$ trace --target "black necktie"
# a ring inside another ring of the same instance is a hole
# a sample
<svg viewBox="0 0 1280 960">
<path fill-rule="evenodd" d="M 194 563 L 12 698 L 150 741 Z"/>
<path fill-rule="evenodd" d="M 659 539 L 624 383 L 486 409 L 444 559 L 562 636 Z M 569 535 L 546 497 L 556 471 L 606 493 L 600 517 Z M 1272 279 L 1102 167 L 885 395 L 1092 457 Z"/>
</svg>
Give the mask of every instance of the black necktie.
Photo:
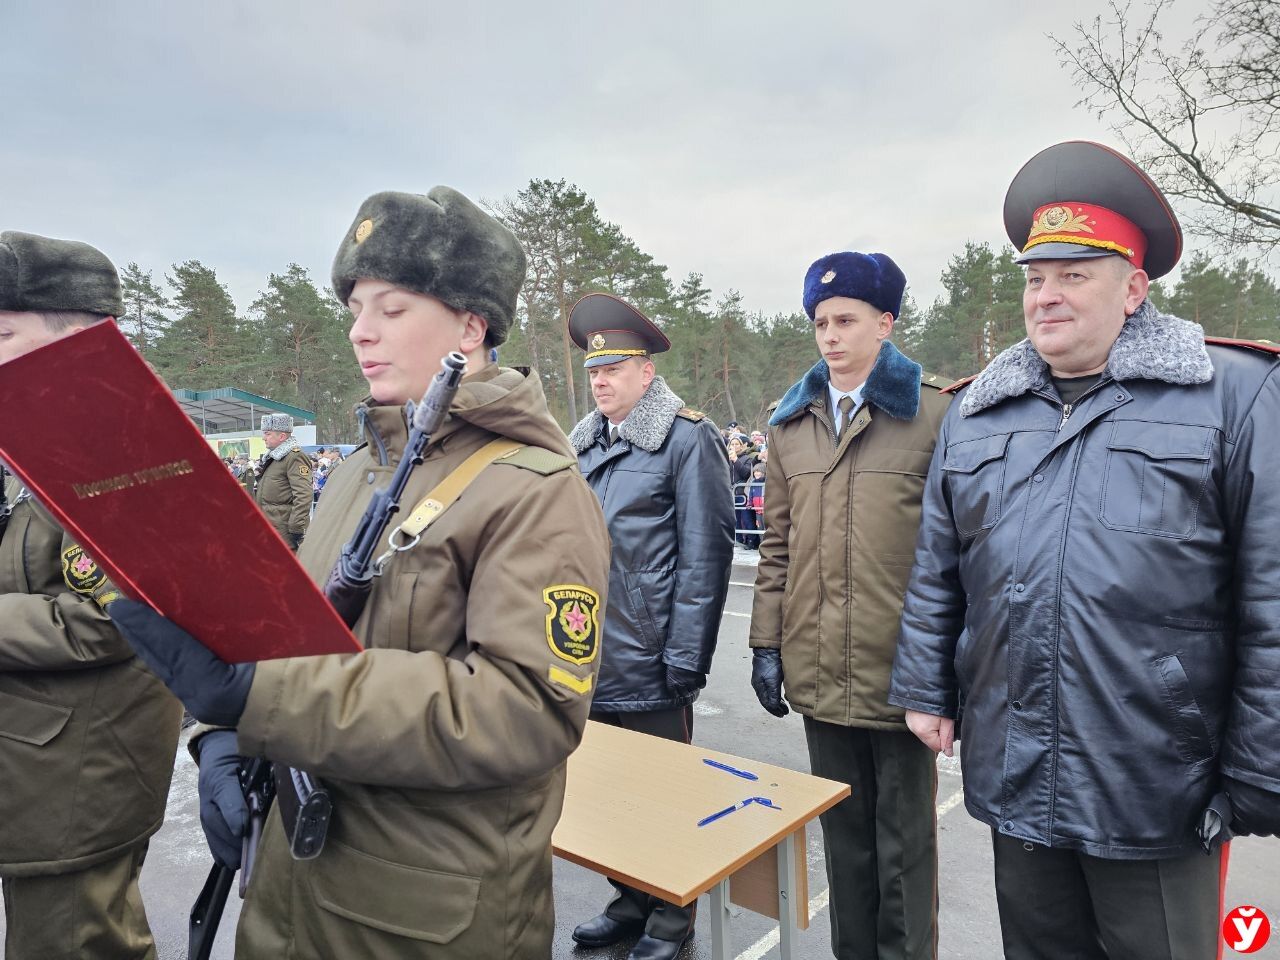
<svg viewBox="0 0 1280 960">
<path fill-rule="evenodd" d="M 617 426 L 610 424 L 609 429 L 609 447 L 617 443 L 619 435 Z"/>
</svg>

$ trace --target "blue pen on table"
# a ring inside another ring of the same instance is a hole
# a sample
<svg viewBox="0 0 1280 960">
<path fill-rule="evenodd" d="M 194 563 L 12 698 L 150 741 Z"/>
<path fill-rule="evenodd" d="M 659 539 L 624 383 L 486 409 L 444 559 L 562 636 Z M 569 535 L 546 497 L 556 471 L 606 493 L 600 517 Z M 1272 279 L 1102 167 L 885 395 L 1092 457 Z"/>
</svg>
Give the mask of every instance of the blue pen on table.
<svg viewBox="0 0 1280 960">
<path fill-rule="evenodd" d="M 776 810 L 783 809 L 767 797 L 750 797 L 705 817 L 698 821 L 697 826 L 701 827 L 709 824 L 731 813 L 754 803 Z"/>
<path fill-rule="evenodd" d="M 708 758 L 704 758 L 703 762 L 707 765 L 747 780 L 756 781 L 760 778 L 754 773 L 736 768 L 722 762 Z"/>
</svg>

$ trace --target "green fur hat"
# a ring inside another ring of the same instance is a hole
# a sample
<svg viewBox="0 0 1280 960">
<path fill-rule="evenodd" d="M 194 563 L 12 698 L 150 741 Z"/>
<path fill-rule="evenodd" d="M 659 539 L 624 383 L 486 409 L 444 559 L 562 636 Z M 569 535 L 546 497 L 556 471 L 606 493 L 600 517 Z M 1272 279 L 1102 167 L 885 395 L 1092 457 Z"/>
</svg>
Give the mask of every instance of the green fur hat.
<svg viewBox="0 0 1280 960">
<path fill-rule="evenodd" d="M 336 255 L 332 270 L 333 290 L 345 304 L 358 278 L 379 279 L 417 293 L 436 297 L 454 309 L 475 312 L 488 320 L 488 340 L 495 346 L 505 341 L 513 321 L 519 289 L 525 277 L 526 256 L 514 234 L 456 190 L 438 185 L 425 195 L 383 191 L 368 198 L 361 206 Z"/>
<path fill-rule="evenodd" d="M 56 239 L 14 231 L 0 232 L 0 310 L 21 312 L 72 311 L 118 317 L 123 311 L 121 287 L 115 267 L 102 252 L 86 243 Z"/>
</svg>

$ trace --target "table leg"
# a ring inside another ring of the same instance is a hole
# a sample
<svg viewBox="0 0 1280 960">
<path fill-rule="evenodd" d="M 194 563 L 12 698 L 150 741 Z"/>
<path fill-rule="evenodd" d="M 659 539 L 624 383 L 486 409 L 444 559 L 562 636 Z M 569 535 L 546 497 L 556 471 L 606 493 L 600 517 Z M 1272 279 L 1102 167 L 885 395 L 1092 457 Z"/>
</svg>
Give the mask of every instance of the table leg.
<svg viewBox="0 0 1280 960">
<path fill-rule="evenodd" d="M 781 960 L 792 960 L 792 951 L 796 936 L 796 906 L 792 899 L 796 895 L 795 884 L 796 862 L 796 841 L 795 834 L 788 834 L 778 846 L 777 853 L 779 927 Z"/>
<path fill-rule="evenodd" d="M 731 960 L 729 897 L 729 879 L 727 878 L 712 886 L 710 893 L 712 940 L 711 960 Z"/>
</svg>

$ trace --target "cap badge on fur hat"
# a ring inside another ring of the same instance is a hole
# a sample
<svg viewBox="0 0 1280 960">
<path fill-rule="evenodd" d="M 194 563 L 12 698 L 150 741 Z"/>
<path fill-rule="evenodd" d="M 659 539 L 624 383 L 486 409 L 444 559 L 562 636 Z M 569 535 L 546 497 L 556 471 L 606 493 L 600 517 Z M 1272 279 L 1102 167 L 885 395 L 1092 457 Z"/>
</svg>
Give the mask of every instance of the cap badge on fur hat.
<svg viewBox="0 0 1280 960">
<path fill-rule="evenodd" d="M 827 299 L 843 297 L 864 301 L 880 311 L 890 313 L 897 319 L 907 280 L 895 262 L 883 253 L 866 254 L 852 251 L 840 251 L 820 258 L 811 265 L 806 273 L 803 290 L 803 305 L 809 318 L 814 320 L 816 307 Z"/>
<path fill-rule="evenodd" d="M 358 224 L 354 236 L 356 244 L 361 244 L 368 238 L 373 231 L 374 227 L 374 223 L 372 219 L 365 219 Z"/>
</svg>

